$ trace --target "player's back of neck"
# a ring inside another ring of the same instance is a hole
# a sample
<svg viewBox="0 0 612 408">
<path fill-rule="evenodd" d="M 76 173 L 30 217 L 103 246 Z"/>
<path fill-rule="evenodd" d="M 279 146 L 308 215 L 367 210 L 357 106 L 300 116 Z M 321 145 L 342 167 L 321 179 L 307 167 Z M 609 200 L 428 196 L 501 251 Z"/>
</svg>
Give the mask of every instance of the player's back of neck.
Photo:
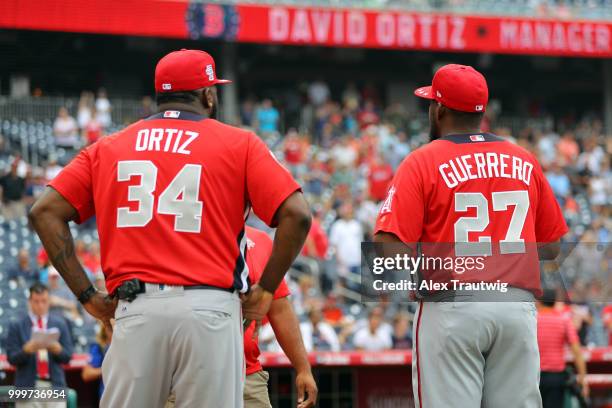
<svg viewBox="0 0 612 408">
<path fill-rule="evenodd" d="M 452 128 L 444 129 L 441 133 L 442 137 L 449 136 L 447 135 L 468 134 L 477 134 L 482 133 L 481 129 L 478 127 L 454 127 Z"/>
<path fill-rule="evenodd" d="M 201 106 L 193 104 L 184 103 L 176 102 L 170 103 L 162 104 L 158 106 L 158 113 L 170 110 L 174 110 L 194 113 L 200 115 L 204 116 L 208 116 L 208 111 Z"/>
</svg>

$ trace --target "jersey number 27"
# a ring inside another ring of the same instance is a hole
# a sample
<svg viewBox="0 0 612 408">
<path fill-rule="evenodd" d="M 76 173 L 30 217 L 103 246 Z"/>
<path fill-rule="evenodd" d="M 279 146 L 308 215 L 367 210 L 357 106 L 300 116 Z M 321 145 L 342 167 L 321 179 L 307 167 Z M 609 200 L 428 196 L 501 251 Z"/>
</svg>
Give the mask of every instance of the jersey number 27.
<svg viewBox="0 0 612 408">
<path fill-rule="evenodd" d="M 481 193 L 455 193 L 455 212 L 464 212 L 471 208 L 476 208 L 476 217 L 461 217 L 454 223 L 455 247 L 456 256 L 492 256 L 491 236 L 480 236 L 477 242 L 469 242 L 468 237 L 470 232 L 483 232 L 489 224 L 488 199 Z M 504 239 L 499 241 L 500 253 L 505 254 L 525 253 L 525 244 L 521 236 L 529 208 L 529 196 L 526 190 L 492 192 L 493 212 L 507 211 L 509 206 L 513 206 L 514 210 Z"/>
<path fill-rule="evenodd" d="M 199 233 L 201 229 L 201 222 L 203 203 L 198 200 L 202 165 L 186 164 L 178 173 L 158 198 L 157 214 L 174 215 L 174 230 L 180 232 Z M 140 184 L 129 186 L 128 191 L 128 201 L 138 202 L 138 210 L 132 210 L 128 207 L 118 207 L 117 212 L 117 228 L 134 227 L 145 227 L 153 218 L 155 198 L 153 194 L 156 188 L 157 180 L 157 168 L 154 163 L 148 160 L 118 161 L 117 176 L 117 182 L 129 181 L 132 177 L 141 176 Z"/>
</svg>

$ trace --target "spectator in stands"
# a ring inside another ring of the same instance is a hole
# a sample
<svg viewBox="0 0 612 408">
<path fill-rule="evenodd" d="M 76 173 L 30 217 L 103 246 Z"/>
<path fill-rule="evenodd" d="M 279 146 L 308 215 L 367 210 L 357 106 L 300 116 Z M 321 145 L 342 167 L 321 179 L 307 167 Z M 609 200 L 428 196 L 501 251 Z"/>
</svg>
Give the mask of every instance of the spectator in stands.
<svg viewBox="0 0 612 408">
<path fill-rule="evenodd" d="M 323 320 L 321 309 L 318 307 L 312 307 L 308 313 L 308 320 L 300 324 L 300 328 L 306 350 L 309 352 L 314 351 L 340 351 L 340 343 L 337 335 L 332 326 Z"/>
<path fill-rule="evenodd" d="M 45 177 L 47 181 L 48 182 L 52 180 L 60 173 L 63 168 L 62 166 L 58 164 L 56 155 L 50 155 L 48 159 L 48 162 L 46 167 L 45 168 Z"/>
<path fill-rule="evenodd" d="M 153 100 L 150 96 L 144 96 L 142 99 L 140 109 L 139 107 L 138 115 L 140 119 L 146 118 L 150 116 L 155 113 L 155 108 Z"/>
<path fill-rule="evenodd" d="M 313 208 L 313 214 L 312 225 L 304 245 L 302 252 L 303 256 L 314 258 L 319 261 L 323 261 L 326 257 L 328 248 L 328 239 L 325 231 L 321 225 L 321 207 Z"/>
<path fill-rule="evenodd" d="M 389 163 L 385 163 L 381 155 L 375 155 L 374 158 L 370 164 L 368 171 L 368 175 L 369 195 L 374 201 L 378 202 L 383 201 L 386 197 L 388 188 L 391 181 L 393 179 L 394 173 L 393 169 Z"/>
<path fill-rule="evenodd" d="M 561 206 L 563 206 L 566 200 L 571 194 L 571 186 L 569 177 L 567 175 L 556 160 L 553 160 L 550 164 L 549 170 L 545 174 L 546 177 L 555 195 Z"/>
<path fill-rule="evenodd" d="M 384 151 L 386 160 L 391 165 L 394 170 L 396 170 L 405 157 L 410 153 L 411 149 L 407 134 L 404 132 L 399 132 L 391 138 L 387 149 Z"/>
<path fill-rule="evenodd" d="M 0 178 L 0 184 L 2 195 L 2 215 L 8 220 L 10 220 L 25 216 L 25 206 L 23 201 L 26 184 L 25 176 L 20 176 L 18 173 L 19 160 L 14 160 L 11 165 L 9 173 L 6 174 Z"/>
<path fill-rule="evenodd" d="M 95 116 L 104 129 L 108 128 L 112 123 L 111 114 L 112 107 L 107 95 L 105 88 L 100 88 L 95 102 L 95 108 L 96 114 Z"/>
<path fill-rule="evenodd" d="M 376 219 L 378 215 L 380 205 L 371 199 L 366 189 L 364 191 L 360 192 L 355 201 L 356 210 L 355 215 L 356 219 L 361 223 L 365 237 L 371 237 L 374 231 Z"/>
<path fill-rule="evenodd" d="M 100 290 L 105 292 L 105 278 L 101 268 L 100 249 L 98 241 L 94 241 L 89 245 L 87 249 L 82 252 L 79 258 L 90 278 L 94 282 L 94 286 Z"/>
<path fill-rule="evenodd" d="M 51 310 L 65 315 L 69 318 L 73 320 L 80 317 L 80 315 L 76 299 L 74 295 L 70 290 L 61 277 L 59 273 L 53 266 L 48 266 L 48 287 Z"/>
<path fill-rule="evenodd" d="M 338 265 L 338 273 L 341 278 L 345 280 L 345 285 L 354 289 L 357 285 L 353 283 L 352 277 L 357 277 L 360 271 L 361 255 L 361 242 L 363 238 L 363 230 L 361 224 L 354 218 L 352 202 L 345 202 L 340 208 L 340 217 L 332 226 L 330 232 L 329 243 L 335 251 L 336 260 Z"/>
<path fill-rule="evenodd" d="M 605 155 L 602 161 L 600 173 L 590 178 L 589 183 L 589 196 L 591 205 L 595 206 L 594 211 L 612 204 L 612 173 L 610 167 L 610 155 Z"/>
<path fill-rule="evenodd" d="M 566 346 L 570 346 L 574 359 L 574 364 L 578 372 L 577 380 L 585 397 L 589 396 L 589 389 L 586 377 L 586 365 L 581 352 L 580 343 L 575 329 L 570 320 L 554 309 L 556 296 L 555 290 L 547 289 L 538 304 L 537 327 L 538 346 L 540 351 L 540 367 L 541 371 L 540 388 L 544 408 L 556 408 L 564 406 L 564 396 L 566 388 L 567 376 L 565 369 L 565 354 Z"/>
<path fill-rule="evenodd" d="M 16 173 L 18 177 L 26 179 L 30 170 L 30 167 L 28 163 L 24 160 L 20 152 L 15 152 L 10 159 L 10 163 L 15 163 L 17 167 Z"/>
<path fill-rule="evenodd" d="M 353 344 L 357 350 L 376 351 L 381 351 L 391 349 L 393 345 L 391 333 L 386 326 L 382 326 L 383 318 L 383 310 L 379 307 L 375 307 L 370 310 L 368 320 L 367 326 L 363 327 L 356 332 L 353 339 Z"/>
<path fill-rule="evenodd" d="M 85 145 L 90 145 L 98 141 L 103 135 L 103 131 L 104 127 L 101 122 L 96 110 L 94 109 L 92 118 L 88 122 L 83 131 L 83 137 Z"/>
<path fill-rule="evenodd" d="M 94 116 L 93 109 L 94 101 L 93 94 L 88 91 L 83 91 L 79 100 L 77 112 L 77 122 L 79 129 L 84 129 L 90 121 Z"/>
<path fill-rule="evenodd" d="M 308 97 L 310 101 L 314 107 L 318 107 L 324 104 L 329 100 L 330 96 L 330 92 L 329 88 L 325 82 L 321 80 L 316 80 L 309 85 L 308 90 Z"/>
<path fill-rule="evenodd" d="M 8 270 L 8 279 L 14 280 L 22 285 L 28 287 L 39 280 L 39 273 L 37 269 L 31 266 L 30 255 L 28 249 L 22 248 L 18 252 L 16 265 Z"/>
<path fill-rule="evenodd" d="M 348 170 L 353 170 L 355 165 L 357 161 L 358 155 L 354 145 L 352 143 L 351 136 L 345 136 L 331 149 L 330 153 L 333 159 L 335 164 L 340 168 L 345 168 Z"/>
<path fill-rule="evenodd" d="M 403 312 L 398 312 L 393 319 L 393 332 L 392 337 L 393 349 L 401 349 L 408 350 L 412 348 L 412 334 L 410 325 L 411 321 L 410 317 L 407 313 Z"/>
<path fill-rule="evenodd" d="M 563 135 L 557 145 L 557 151 L 560 156 L 562 166 L 566 166 L 571 165 L 575 163 L 579 155 L 580 151 L 578 144 L 575 139 L 573 132 L 567 131 L 563 133 Z"/>
<path fill-rule="evenodd" d="M 559 137 L 556 133 L 552 131 L 548 131 L 544 133 L 537 131 L 535 134 L 536 144 L 537 142 L 538 158 L 540 163 L 543 167 L 547 167 L 549 164 L 557 159 L 557 145 Z"/>
<path fill-rule="evenodd" d="M 24 201 L 28 207 L 32 205 L 37 198 L 42 194 L 47 184 L 47 180 L 45 176 L 45 171 L 41 168 L 37 167 L 32 169 L 32 176 L 27 180 Z"/>
<path fill-rule="evenodd" d="M 359 124 L 360 129 L 364 129 L 371 125 L 375 125 L 379 123 L 380 119 L 379 115 L 376 111 L 374 103 L 372 100 L 366 100 L 363 109 L 359 112 L 357 116 L 357 120 Z"/>
<path fill-rule="evenodd" d="M 77 123 L 73 117 L 69 115 L 68 111 L 65 107 L 61 107 L 57 117 L 55 120 L 53 128 L 56 146 L 71 149 L 75 149 L 79 146 L 78 129 Z"/>
<path fill-rule="evenodd" d="M 328 323 L 332 325 L 336 330 L 342 327 L 344 318 L 344 312 L 342 308 L 339 303 L 338 296 L 334 293 L 330 291 L 325 299 L 322 311 L 324 320 Z"/>
<path fill-rule="evenodd" d="M 110 345 L 112 333 L 108 333 L 104 325 L 99 323 L 99 328 L 94 342 L 89 346 L 89 354 L 90 358 L 88 363 L 83 368 L 81 374 L 82 379 L 86 382 L 99 381 L 98 394 L 98 398 L 100 399 L 104 390 L 104 384 L 102 380 L 102 364 L 106 353 Z"/>
<path fill-rule="evenodd" d="M 29 313 L 13 323 L 9 327 L 6 339 L 6 349 L 8 362 L 15 367 L 15 386 L 33 388 L 66 387 L 66 382 L 63 364 L 67 364 L 71 358 L 73 349 L 72 338 L 68 327 L 64 319 L 49 313 L 50 301 L 48 288 L 40 283 L 35 283 L 30 287 L 29 304 Z M 33 332 L 55 332 L 59 334 L 59 339 L 44 343 L 33 339 Z M 21 402 L 17 407 L 40 407 L 39 402 Z M 44 406 L 56 408 L 65 407 L 65 401 L 56 403 L 45 403 Z"/>
<path fill-rule="evenodd" d="M 602 310 L 602 315 L 601 317 L 608 335 L 608 346 L 612 346 L 612 303 L 608 303 Z"/>
<path fill-rule="evenodd" d="M 264 135 L 277 133 L 279 129 L 278 127 L 280 118 L 280 115 L 278 111 L 273 105 L 271 99 L 264 99 L 261 104 L 261 106 L 257 109 L 256 118 L 256 127 L 259 133 L 260 134 Z"/>
<path fill-rule="evenodd" d="M 589 175 L 599 175 L 602 169 L 602 165 L 605 155 L 603 148 L 598 144 L 596 136 L 589 136 L 584 142 L 584 151 L 578 156 L 577 165 L 578 169 Z"/>
<path fill-rule="evenodd" d="M 293 305 L 297 315 L 303 315 L 315 305 L 318 303 L 318 292 L 315 286 L 312 276 L 305 274 L 299 275 L 297 286 L 290 287 L 292 295 Z"/>
<path fill-rule="evenodd" d="M 285 137 L 283 144 L 284 161 L 289 168 L 293 169 L 303 164 L 306 158 L 306 153 L 309 148 L 308 142 L 302 138 L 300 136 L 295 129 L 290 129 Z"/>
<path fill-rule="evenodd" d="M 358 109 L 360 102 L 360 94 L 355 83 L 351 82 L 347 84 L 347 85 L 342 94 L 342 102 L 345 108 L 346 108 L 350 111 L 355 111 Z"/>
</svg>

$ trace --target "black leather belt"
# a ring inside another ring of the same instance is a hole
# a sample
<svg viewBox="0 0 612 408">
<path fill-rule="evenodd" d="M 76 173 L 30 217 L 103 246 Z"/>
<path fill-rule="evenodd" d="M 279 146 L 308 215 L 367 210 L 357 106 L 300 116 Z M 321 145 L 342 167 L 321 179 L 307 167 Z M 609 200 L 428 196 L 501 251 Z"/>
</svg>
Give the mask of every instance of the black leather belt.
<svg viewBox="0 0 612 408">
<path fill-rule="evenodd" d="M 121 285 L 117 287 L 114 293 L 114 296 L 122 300 L 133 301 L 138 295 L 146 292 L 146 283 L 138 279 L 125 280 Z M 195 285 L 183 286 L 183 290 L 220 290 L 232 293 L 236 290 L 233 287 L 229 288 L 224 288 L 211 285 L 201 284 L 203 285 Z M 153 283 L 161 286 L 165 284 Z"/>
</svg>

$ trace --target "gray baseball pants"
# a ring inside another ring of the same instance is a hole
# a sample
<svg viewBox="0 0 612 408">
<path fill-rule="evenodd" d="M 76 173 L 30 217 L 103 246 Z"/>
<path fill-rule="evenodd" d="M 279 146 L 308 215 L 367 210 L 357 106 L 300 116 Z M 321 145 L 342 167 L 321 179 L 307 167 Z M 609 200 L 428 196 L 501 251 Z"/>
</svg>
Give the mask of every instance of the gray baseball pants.
<svg viewBox="0 0 612 408">
<path fill-rule="evenodd" d="M 146 293 L 140 295 L 132 302 L 120 301 L 115 314 L 116 320 L 111 344 L 103 363 L 102 370 L 105 387 L 100 406 L 104 408 L 163 408 L 171 392 L 176 394 L 176 408 L 243 408 L 244 366 L 241 303 L 237 294 L 213 289 L 185 290 L 181 287 L 152 284 L 146 284 Z"/>
<path fill-rule="evenodd" d="M 420 302 L 415 318 L 412 367 L 413 389 L 416 408 L 542 408 L 539 390 L 539 354 L 537 342 L 536 310 L 533 301 L 474 302 L 468 298 L 461 301 Z"/>
</svg>

